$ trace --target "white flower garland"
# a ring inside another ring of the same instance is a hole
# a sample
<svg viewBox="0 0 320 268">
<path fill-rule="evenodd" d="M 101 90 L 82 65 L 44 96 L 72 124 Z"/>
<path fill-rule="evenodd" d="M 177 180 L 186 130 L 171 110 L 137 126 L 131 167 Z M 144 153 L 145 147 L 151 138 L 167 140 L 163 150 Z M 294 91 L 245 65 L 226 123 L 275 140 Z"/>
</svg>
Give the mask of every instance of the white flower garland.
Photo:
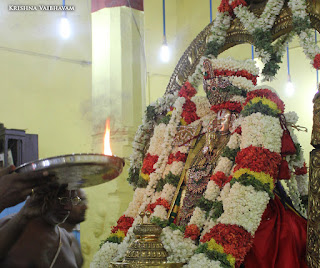
<svg viewBox="0 0 320 268">
<path fill-rule="evenodd" d="M 167 227 L 162 230 L 161 239 L 162 242 L 165 248 L 169 254 L 168 261 L 168 262 L 177 263 L 187 263 L 190 258 L 194 255 L 194 251 L 195 251 L 197 247 L 191 239 L 184 239 L 182 235 L 180 230 L 173 230 L 169 227 Z"/>
<path fill-rule="evenodd" d="M 274 22 L 276 18 L 279 14 L 283 6 L 284 2 L 284 0 L 269 0 L 266 5 L 264 10 L 259 19 L 252 12 L 250 12 L 247 6 L 240 5 L 233 9 L 235 14 L 240 20 L 249 33 L 253 34 L 255 30 L 259 29 L 263 29 L 265 31 L 270 30 L 273 26 Z M 237 0 L 230 0 L 229 3 L 232 4 L 232 3 Z"/>
<path fill-rule="evenodd" d="M 199 118 L 201 118 L 210 113 L 211 112 L 210 108 L 211 106 L 208 100 L 205 96 L 195 96 L 191 98 L 191 101 L 195 103 L 196 107 L 196 113 Z"/>
<path fill-rule="evenodd" d="M 247 148 L 251 145 L 256 147 L 260 147 L 262 146 L 266 149 L 270 150 L 271 152 L 275 152 L 280 153 L 281 149 L 281 139 L 283 131 L 279 123 L 279 119 L 271 116 L 262 115 L 261 113 L 255 113 L 243 118 L 241 127 L 244 135 L 241 140 L 241 149 Z"/>
<path fill-rule="evenodd" d="M 316 55 L 320 53 L 320 49 L 314 40 L 314 30 L 308 29 L 306 29 L 299 34 L 300 44 L 302 47 L 306 56 L 311 60 L 311 64 L 313 64 L 313 61 Z M 292 11 L 293 20 L 297 19 L 301 19 L 307 21 L 305 22 L 310 23 L 310 20 L 306 11 L 307 6 L 305 0 L 289 0 L 288 5 Z"/>
<path fill-rule="evenodd" d="M 166 129 L 165 137 L 161 147 L 162 148 L 162 152 L 157 162 L 154 166 L 156 170 L 150 174 L 150 180 L 146 190 L 146 194 L 143 202 L 138 212 L 144 211 L 147 205 L 151 203 L 152 195 L 154 194 L 157 183 L 162 177 L 170 151 L 172 148 L 171 143 L 172 145 L 172 140 L 176 133 L 178 124 L 180 123 L 180 120 L 182 111 L 182 107 L 185 102 L 185 98 L 179 97 L 176 101 L 173 107 L 175 108 L 172 113 L 172 115 Z"/>
<path fill-rule="evenodd" d="M 94 256 L 92 261 L 90 265 L 90 268 L 108 268 L 110 263 L 117 254 L 119 245 L 115 243 L 113 243 L 105 242 L 100 249 Z"/>
<path fill-rule="evenodd" d="M 245 70 L 251 74 L 255 76 L 259 75 L 259 69 L 252 60 L 244 60 L 246 61 L 240 60 L 236 60 L 230 57 L 226 57 L 228 58 L 211 59 L 212 67 L 215 70 L 226 70 L 235 72 L 243 70 Z"/>
<path fill-rule="evenodd" d="M 183 268 L 197 268 L 202 267 L 219 268 L 221 267 L 221 263 L 218 261 L 209 260 L 203 253 L 199 253 L 201 254 L 197 254 L 193 255 L 188 264 L 183 266 Z"/>
<path fill-rule="evenodd" d="M 261 217 L 270 199 L 269 195 L 265 192 L 260 191 L 258 192 L 251 186 L 244 186 L 237 182 L 232 186 L 228 195 L 221 198 L 222 199 L 224 212 L 221 217 L 216 221 L 223 224 L 235 224 L 242 227 L 246 230 L 253 235 L 257 229 L 260 224 Z"/>
</svg>

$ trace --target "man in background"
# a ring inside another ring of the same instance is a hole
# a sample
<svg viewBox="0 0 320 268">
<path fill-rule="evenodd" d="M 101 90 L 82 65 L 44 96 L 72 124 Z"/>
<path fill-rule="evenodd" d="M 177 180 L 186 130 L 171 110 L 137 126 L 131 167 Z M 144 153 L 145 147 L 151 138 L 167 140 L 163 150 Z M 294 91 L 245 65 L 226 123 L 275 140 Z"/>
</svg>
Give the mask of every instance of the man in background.
<svg viewBox="0 0 320 268">
<path fill-rule="evenodd" d="M 79 189 L 78 191 L 77 189 L 77 195 L 81 200 L 77 205 L 73 206 L 68 217 L 60 226 L 61 227 L 65 229 L 71 234 L 72 234 L 73 244 L 72 242 L 74 252 L 75 252 L 77 264 L 78 264 L 78 267 L 81 267 L 83 263 L 83 258 L 80 245 L 80 223 L 84 221 L 85 221 L 85 214 L 88 207 L 87 204 L 87 200 L 86 195 L 83 189 Z"/>
</svg>

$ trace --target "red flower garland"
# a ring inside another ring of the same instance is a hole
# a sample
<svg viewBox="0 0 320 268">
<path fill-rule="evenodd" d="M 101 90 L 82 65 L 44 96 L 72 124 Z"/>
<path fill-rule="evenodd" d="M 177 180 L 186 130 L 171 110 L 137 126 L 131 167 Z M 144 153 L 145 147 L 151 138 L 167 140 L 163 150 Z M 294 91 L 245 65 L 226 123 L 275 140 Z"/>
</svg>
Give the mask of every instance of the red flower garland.
<svg viewBox="0 0 320 268">
<path fill-rule="evenodd" d="M 119 230 L 124 232 L 125 236 L 126 235 L 128 230 L 132 225 L 134 221 L 134 218 L 130 217 L 126 217 L 125 215 L 122 215 L 117 222 L 117 226 L 113 226 L 111 232 L 111 233 L 115 233 Z"/>
<path fill-rule="evenodd" d="M 187 99 L 188 98 L 192 98 L 197 92 L 195 88 L 189 83 L 191 82 L 186 81 L 182 87 L 181 88 L 178 94 L 179 94 L 179 97 L 183 97 Z"/>
<path fill-rule="evenodd" d="M 168 211 L 170 209 L 170 205 L 167 200 L 166 200 L 162 198 L 158 198 L 154 203 L 148 205 L 146 209 L 146 211 L 150 211 L 148 212 L 153 213 L 155 208 L 157 205 L 161 205 Z"/>
<path fill-rule="evenodd" d="M 186 102 L 184 103 L 182 108 L 183 110 L 181 116 L 185 121 L 188 125 L 189 124 L 199 119 L 201 119 L 197 116 L 196 111 L 196 107 L 195 103 L 191 101 L 192 100 L 186 98 Z"/>
<path fill-rule="evenodd" d="M 226 102 L 225 102 L 215 105 L 212 106 L 211 109 L 212 110 L 216 113 L 221 110 L 224 109 L 235 112 L 239 113 L 241 112 L 243 108 L 240 102 L 234 102 L 228 101 Z"/>
<path fill-rule="evenodd" d="M 227 183 L 231 181 L 232 177 L 232 176 L 227 177 L 224 172 L 219 171 L 217 172 L 213 175 L 210 178 L 210 180 L 214 181 L 219 187 L 220 188 L 221 188 Z"/>
<path fill-rule="evenodd" d="M 184 236 L 185 238 L 189 238 L 193 240 L 196 240 L 200 235 L 200 231 L 196 224 L 190 224 L 192 225 L 188 225 L 185 230 Z"/>
<path fill-rule="evenodd" d="M 229 2 L 228 4 L 229 0 L 222 0 L 219 7 L 218 6 L 218 11 L 221 13 L 227 12 L 231 15 L 229 16 L 233 16 L 233 10 L 229 4 Z"/>
<path fill-rule="evenodd" d="M 295 173 L 294 171 L 295 175 L 302 175 L 307 174 L 308 171 L 307 170 L 306 163 L 304 163 L 303 167 L 300 168 L 296 167 L 295 168 Z"/>
<path fill-rule="evenodd" d="M 155 155 L 151 155 L 150 153 L 147 153 L 144 159 L 143 164 L 141 171 L 142 173 L 150 175 L 151 173 L 155 171 L 154 167 L 153 169 L 154 164 L 158 161 L 159 156 Z"/>
<path fill-rule="evenodd" d="M 269 151 L 269 150 L 262 147 L 255 147 L 251 145 L 246 148 L 241 150 L 237 155 L 235 159 L 236 166 L 234 172 L 242 168 L 247 168 L 255 172 L 263 172 L 270 175 L 274 180 L 278 177 L 279 166 L 281 162 L 281 158 L 280 154 L 273 152 Z"/>
<path fill-rule="evenodd" d="M 231 5 L 232 9 L 234 9 L 239 6 L 242 5 L 243 6 L 247 6 L 247 5 L 246 1 L 242 0 L 237 0 L 233 1 Z"/>
<path fill-rule="evenodd" d="M 320 54 L 317 54 L 314 59 L 313 63 L 313 67 L 318 70 L 320 69 Z"/>
<path fill-rule="evenodd" d="M 283 113 L 285 108 L 284 102 L 277 96 L 277 94 L 268 89 L 257 89 L 259 90 L 254 90 L 247 93 L 247 97 L 244 105 L 245 105 L 252 99 L 258 97 L 264 97 L 270 100 L 276 104 L 279 110 Z"/>
<path fill-rule="evenodd" d="M 240 126 L 236 128 L 232 134 L 236 133 L 240 135 L 242 134 L 242 130 L 241 126 Z"/>
<path fill-rule="evenodd" d="M 253 239 L 252 235 L 241 227 L 236 225 L 218 224 L 211 229 L 209 233 L 205 234 L 201 240 L 199 240 L 203 243 L 208 242 L 213 238 L 216 242 L 216 243 L 220 245 L 224 248 L 224 252 L 227 254 L 231 254 L 236 260 L 242 262 L 244 258 L 250 249 L 253 243 Z"/>
<path fill-rule="evenodd" d="M 187 158 L 187 155 L 179 151 L 177 152 L 175 153 L 177 154 L 172 154 L 172 153 L 169 155 L 167 164 L 172 164 L 174 161 L 179 162 L 185 162 Z"/>
<path fill-rule="evenodd" d="M 243 77 L 247 78 L 247 79 L 252 81 L 255 86 L 257 83 L 257 79 L 258 75 L 254 75 L 250 73 L 246 70 L 230 71 L 232 70 L 214 70 L 214 77 L 221 76 L 232 76 Z M 207 74 L 206 74 L 204 78 L 207 79 L 214 78 Z"/>
</svg>

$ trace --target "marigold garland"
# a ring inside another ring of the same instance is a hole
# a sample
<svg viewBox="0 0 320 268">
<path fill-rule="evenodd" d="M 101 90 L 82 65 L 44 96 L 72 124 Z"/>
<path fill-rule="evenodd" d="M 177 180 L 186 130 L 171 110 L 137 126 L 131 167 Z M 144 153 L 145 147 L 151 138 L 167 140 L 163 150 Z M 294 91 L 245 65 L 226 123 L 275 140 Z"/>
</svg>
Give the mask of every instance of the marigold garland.
<svg viewBox="0 0 320 268">
<path fill-rule="evenodd" d="M 205 244 L 200 244 L 200 245 L 196 251 L 195 254 L 204 253 L 208 259 L 218 261 L 220 262 L 220 266 L 223 268 L 233 268 L 235 267 L 229 260 L 228 256 L 230 256 L 230 254 L 228 255 L 224 253 L 218 252 L 220 251 L 212 250 L 208 249 L 208 243 L 203 243 Z M 233 260 L 232 263 L 235 263 L 235 260 L 232 256 Z"/>
<path fill-rule="evenodd" d="M 259 173 L 253 172 L 243 169 L 236 172 L 230 183 L 231 186 L 237 182 L 244 186 L 250 186 L 250 185 L 254 187 L 256 191 L 263 191 L 267 192 L 270 198 L 274 198 L 273 189 L 274 189 L 274 185 L 273 180 L 270 176 L 263 173 Z"/>
</svg>

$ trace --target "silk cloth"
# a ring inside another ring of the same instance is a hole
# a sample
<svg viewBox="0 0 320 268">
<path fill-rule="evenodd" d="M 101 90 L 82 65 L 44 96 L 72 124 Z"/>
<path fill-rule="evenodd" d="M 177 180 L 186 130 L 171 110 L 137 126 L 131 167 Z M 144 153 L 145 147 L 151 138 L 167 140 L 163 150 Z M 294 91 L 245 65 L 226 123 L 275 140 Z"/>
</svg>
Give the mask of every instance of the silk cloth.
<svg viewBox="0 0 320 268">
<path fill-rule="evenodd" d="M 290 209 L 284 207 L 279 198 L 275 195 L 275 199 L 270 201 L 262 217 L 261 223 L 255 234 L 253 246 L 247 255 L 244 262 L 245 268 L 307 268 L 306 261 L 306 248 L 307 226 L 307 221 Z"/>
</svg>

